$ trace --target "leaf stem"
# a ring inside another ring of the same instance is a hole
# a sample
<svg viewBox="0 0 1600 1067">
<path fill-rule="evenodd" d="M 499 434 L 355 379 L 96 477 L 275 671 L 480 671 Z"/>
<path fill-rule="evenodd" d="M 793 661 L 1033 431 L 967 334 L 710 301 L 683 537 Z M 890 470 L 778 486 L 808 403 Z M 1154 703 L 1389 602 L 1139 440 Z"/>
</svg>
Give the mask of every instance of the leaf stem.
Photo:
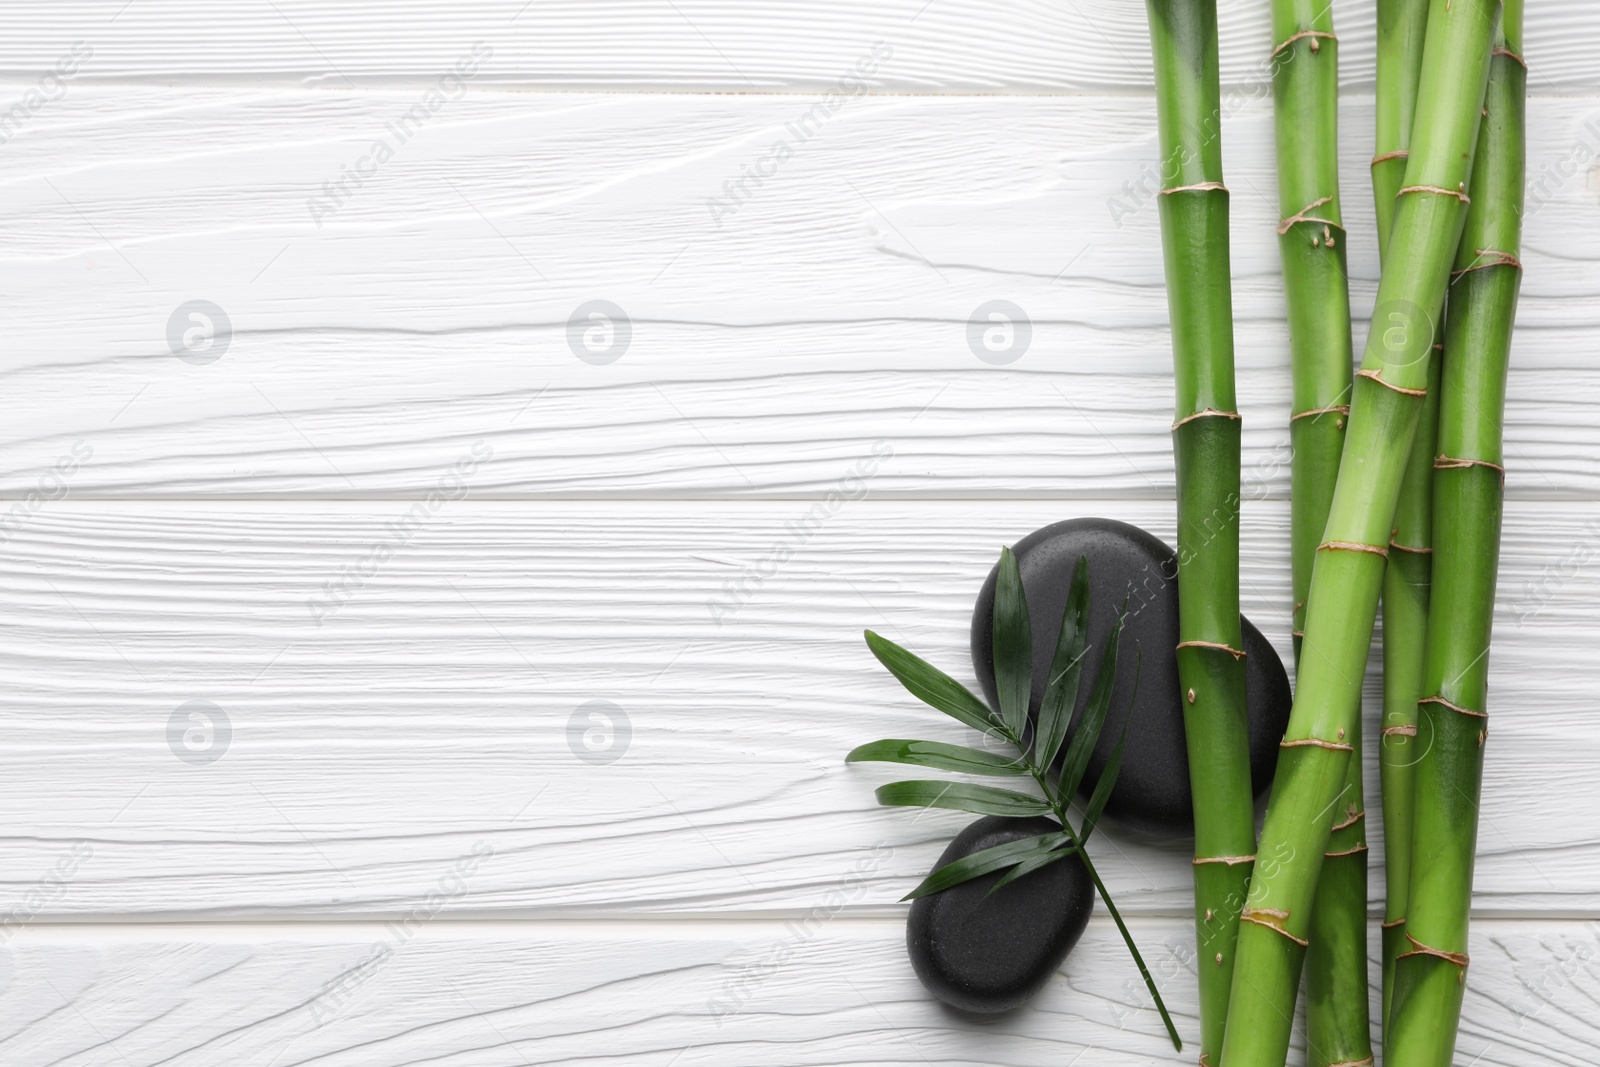
<svg viewBox="0 0 1600 1067">
<path fill-rule="evenodd" d="M 1081 841 L 1068 820 L 1066 802 L 1048 780 L 1047 768 L 1037 767 L 1031 752 L 1007 729 L 1007 739 L 1023 752 L 1030 773 L 1039 785 L 1054 815 L 1077 849 L 1077 853 L 1118 929 L 1149 991 L 1176 1050 L 1182 1052 L 1183 1044 L 1168 1010 L 1133 938 Z"/>
<path fill-rule="evenodd" d="M 1083 851 L 1080 855 L 1100 895 L 1118 928 L 1150 992 L 1176 1050 L 1181 1051 L 1183 1046 L 1181 1039 L 1150 973 L 1134 941 L 1111 897 L 1087 853 Z"/>
</svg>

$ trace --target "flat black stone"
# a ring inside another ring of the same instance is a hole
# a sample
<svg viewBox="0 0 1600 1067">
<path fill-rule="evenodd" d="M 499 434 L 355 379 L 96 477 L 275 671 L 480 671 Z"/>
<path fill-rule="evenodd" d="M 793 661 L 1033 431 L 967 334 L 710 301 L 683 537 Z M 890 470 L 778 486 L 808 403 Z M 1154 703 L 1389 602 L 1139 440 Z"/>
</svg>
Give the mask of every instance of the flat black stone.
<svg viewBox="0 0 1600 1067">
<path fill-rule="evenodd" d="M 984 899 L 1002 873 L 996 872 L 914 901 L 908 918 L 907 947 L 913 967 L 925 987 L 942 1001 L 968 1012 L 997 1013 L 1020 1006 L 1046 984 L 1084 932 L 1094 905 L 1095 889 L 1080 858 L 1071 856 L 1025 875 Z M 1061 828 L 1054 821 L 1042 818 L 1017 819 L 991 816 L 979 819 L 961 832 L 941 856 L 935 869 L 974 852 Z"/>
<path fill-rule="evenodd" d="M 1014 546 L 1028 604 L 1033 636 L 1032 715 L 1037 716 L 1074 570 L 1080 554 L 1089 560 L 1091 648 L 1102 648 L 1126 596 L 1129 613 L 1119 655 L 1116 690 L 1103 732 L 1093 753 L 1080 795 L 1086 796 L 1109 759 L 1128 712 L 1136 669 L 1135 645 L 1142 654 L 1137 695 L 1123 765 L 1106 808 L 1106 815 L 1120 824 L 1163 837 L 1193 834 L 1193 816 L 1175 647 L 1178 640 L 1178 594 L 1174 551 L 1159 539 L 1132 525 L 1100 517 L 1057 522 L 1025 537 Z M 1252 787 L 1258 798 L 1270 785 L 1293 700 L 1286 672 L 1274 648 L 1249 621 L 1241 618 L 1246 664 Z M 972 653 L 977 676 L 991 707 L 997 702 L 992 653 L 992 609 L 997 569 L 991 571 L 978 596 L 972 623 Z M 1080 719 L 1099 665 L 1099 652 L 1091 651 L 1085 662 L 1073 725 Z"/>
</svg>

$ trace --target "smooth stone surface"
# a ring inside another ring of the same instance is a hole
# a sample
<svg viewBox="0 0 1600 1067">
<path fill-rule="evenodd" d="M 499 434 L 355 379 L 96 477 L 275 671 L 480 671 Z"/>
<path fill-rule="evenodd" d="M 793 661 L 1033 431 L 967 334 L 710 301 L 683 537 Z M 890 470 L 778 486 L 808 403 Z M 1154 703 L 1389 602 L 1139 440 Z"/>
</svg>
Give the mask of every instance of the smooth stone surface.
<svg viewBox="0 0 1600 1067">
<path fill-rule="evenodd" d="M 1081 860 L 1073 855 L 1025 875 L 984 899 L 1003 872 L 984 876 L 914 901 L 907 921 L 907 949 L 916 974 L 927 989 L 945 1003 L 970 1012 L 989 1013 L 1007 1011 L 1023 1004 L 1044 986 L 1082 935 L 1094 906 L 1095 888 Z M 979 819 L 962 831 L 940 857 L 935 870 L 970 853 L 1061 828 L 1052 820 L 1041 818 L 1018 819 L 992 816 Z"/>
<path fill-rule="evenodd" d="M 1014 546 L 1029 607 L 1034 655 L 1032 714 L 1037 714 L 1078 556 L 1089 558 L 1091 651 L 1085 663 L 1073 725 L 1080 719 L 1099 666 L 1099 655 L 1125 597 L 1131 598 L 1118 661 L 1117 685 L 1106 724 L 1094 752 L 1079 796 L 1086 796 L 1109 759 L 1127 715 L 1136 674 L 1135 646 L 1143 653 L 1127 751 L 1105 814 L 1120 824 L 1161 836 L 1192 835 L 1193 817 L 1175 648 L 1178 640 L 1178 592 L 1172 548 L 1135 526 L 1109 519 L 1085 518 L 1054 523 L 1025 537 Z M 1287 674 L 1274 648 L 1248 620 L 1242 619 L 1246 660 L 1252 787 L 1258 798 L 1269 788 L 1293 699 Z M 992 605 L 997 571 L 992 569 L 978 596 L 971 627 L 974 667 L 984 694 L 993 707 L 997 700 L 992 657 Z"/>
</svg>

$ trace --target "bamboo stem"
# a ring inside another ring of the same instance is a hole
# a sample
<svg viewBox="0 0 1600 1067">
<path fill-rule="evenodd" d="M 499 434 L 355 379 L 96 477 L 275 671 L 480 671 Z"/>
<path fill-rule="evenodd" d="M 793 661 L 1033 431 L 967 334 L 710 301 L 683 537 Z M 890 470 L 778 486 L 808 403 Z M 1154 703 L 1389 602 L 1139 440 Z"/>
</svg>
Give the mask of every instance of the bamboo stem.
<svg viewBox="0 0 1600 1067">
<path fill-rule="evenodd" d="M 1273 69 L 1280 217 L 1278 230 L 1288 318 L 1294 408 L 1290 423 L 1292 449 L 1291 550 L 1294 631 L 1303 629 L 1304 607 L 1316 547 L 1320 543 L 1338 469 L 1350 399 L 1352 352 L 1346 260 L 1346 245 L 1337 180 L 1337 40 L 1333 37 L 1330 7 L 1316 0 L 1273 0 Z"/>
<path fill-rule="evenodd" d="M 1438 454 L 1434 462 L 1434 563 L 1424 694 L 1421 700 L 1411 848 L 1411 880 L 1405 925 L 1408 950 L 1397 958 L 1385 1062 L 1396 1067 L 1450 1067 L 1462 1005 L 1467 966 L 1469 910 L 1487 724 L 1487 680 L 1503 499 L 1503 414 L 1510 343 L 1521 276 L 1519 257 L 1525 173 L 1525 68 L 1521 59 L 1522 3 L 1506 0 L 1496 41 L 1472 179 L 1474 197 L 1456 260 L 1444 343 L 1450 355 L 1441 383 Z"/>
<path fill-rule="evenodd" d="M 1422 696 L 1431 558 L 1432 463 L 1437 427 L 1437 385 L 1443 354 L 1441 344 L 1432 361 L 1428 391 L 1402 482 L 1383 587 L 1383 729 L 1378 742 L 1385 847 L 1385 908 L 1382 938 L 1382 1019 L 1387 1028 L 1395 957 L 1404 949 L 1404 912 L 1409 888 L 1412 788 L 1418 699 Z M 1405 162 L 1415 110 L 1427 16 L 1427 0 L 1378 0 L 1376 155 L 1371 175 L 1379 225 L 1380 261 L 1386 249 L 1397 193 L 1404 181 Z"/>
<path fill-rule="evenodd" d="M 1404 182 L 1418 92 L 1422 53 L 1428 14 L 1428 0 L 1377 0 L 1377 25 L 1375 151 L 1371 172 L 1378 227 L 1380 261 L 1386 255 L 1397 195 Z"/>
<path fill-rule="evenodd" d="M 1362 365 L 1354 385 L 1345 447 L 1323 543 L 1315 557 L 1296 693 L 1240 931 L 1221 1067 L 1282 1067 L 1285 1061 L 1315 891 L 1334 819 L 1343 796 L 1359 713 L 1362 676 L 1373 629 L 1399 487 L 1426 389 L 1437 323 L 1468 203 L 1467 185 L 1485 88 L 1495 8 L 1489 0 L 1432 0 L 1412 145 Z"/>
<path fill-rule="evenodd" d="M 1239 914 L 1244 902 L 1252 863 L 1205 861 L 1252 855 L 1255 844 L 1239 602 L 1240 423 L 1235 399 L 1227 192 L 1222 184 L 1216 0 L 1147 0 L 1155 68 L 1163 186 L 1159 200 L 1174 357 L 1176 402 L 1173 434 L 1178 490 L 1179 646 L 1177 653 L 1195 819 L 1195 915 L 1200 958 L 1201 1063 L 1218 1063 L 1233 972 Z"/>
<path fill-rule="evenodd" d="M 1440 344 L 1431 363 L 1428 390 L 1403 479 L 1391 537 L 1389 558 L 1383 581 L 1383 729 L 1378 744 L 1385 848 L 1385 908 L 1382 935 L 1382 1020 L 1387 1030 L 1392 995 L 1394 959 L 1405 949 L 1404 919 L 1410 881 L 1414 770 L 1417 757 L 1417 702 L 1423 694 L 1432 562 L 1432 468 L 1438 421 L 1438 385 L 1446 354 Z"/>
<path fill-rule="evenodd" d="M 1288 314 L 1295 411 L 1290 424 L 1292 445 L 1291 538 L 1295 631 L 1302 629 L 1314 560 L 1326 526 L 1342 453 L 1351 387 L 1352 353 L 1345 237 L 1340 207 L 1337 147 L 1338 44 L 1328 4 L 1315 0 L 1273 0 L 1273 70 L 1280 209 L 1279 239 Z M 1333 828 L 1314 903 L 1307 947 L 1307 1040 L 1309 1067 L 1358 1062 L 1371 1055 L 1367 1002 L 1366 901 L 1367 851 L 1358 736 L 1352 731 L 1346 791 L 1332 818 Z M 1302 643 L 1295 637 L 1297 661 Z"/>
</svg>

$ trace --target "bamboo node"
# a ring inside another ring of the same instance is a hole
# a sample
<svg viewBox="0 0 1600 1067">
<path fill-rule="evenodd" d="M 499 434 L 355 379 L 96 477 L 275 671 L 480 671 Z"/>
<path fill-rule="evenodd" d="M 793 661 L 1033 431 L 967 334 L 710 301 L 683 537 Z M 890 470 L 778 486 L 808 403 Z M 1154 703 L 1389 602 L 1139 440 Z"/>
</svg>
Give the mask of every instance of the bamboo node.
<svg viewBox="0 0 1600 1067">
<path fill-rule="evenodd" d="M 1359 542 L 1339 541 L 1328 541 L 1319 545 L 1317 550 L 1340 550 L 1364 552 L 1374 554 L 1387 558 L 1388 552 L 1386 547 L 1367 544 Z"/>
<path fill-rule="evenodd" d="M 1384 929 L 1389 929 L 1399 927 L 1404 925 L 1406 921 L 1405 916 L 1400 918 L 1382 922 L 1381 927 Z"/>
<path fill-rule="evenodd" d="M 1331 741 L 1313 737 L 1279 741 L 1279 748 L 1308 747 L 1316 747 L 1334 751 L 1353 752 L 1352 746 L 1347 743 Z"/>
<path fill-rule="evenodd" d="M 1188 185 L 1161 189 L 1159 194 L 1164 196 L 1180 192 L 1199 191 L 1219 191 L 1227 192 L 1227 188 L 1222 182 L 1208 181 Z"/>
<path fill-rule="evenodd" d="M 1344 821 L 1336 824 L 1331 827 L 1331 831 L 1337 831 L 1341 829 L 1347 828 L 1364 819 L 1366 813 L 1363 811 L 1356 812 Z"/>
<path fill-rule="evenodd" d="M 1408 396 L 1422 397 L 1426 396 L 1426 388 L 1415 389 L 1398 386 L 1383 379 L 1381 369 L 1369 369 L 1363 368 L 1356 371 L 1356 376 L 1369 379 L 1389 389 Z"/>
<path fill-rule="evenodd" d="M 1434 470 L 1461 469 L 1469 469 L 1475 466 L 1482 466 L 1498 472 L 1501 486 L 1505 485 L 1506 473 L 1505 466 L 1485 460 L 1454 457 L 1440 455 L 1435 458 L 1433 465 Z"/>
<path fill-rule="evenodd" d="M 1409 159 L 1409 151 L 1406 149 L 1398 149 L 1376 155 L 1371 159 L 1371 165 L 1375 166 L 1380 163 L 1395 159 Z"/>
<path fill-rule="evenodd" d="M 1290 420 L 1291 422 L 1308 417 L 1314 417 L 1326 414 L 1336 414 L 1346 416 L 1350 413 L 1350 405 L 1335 405 L 1326 407 L 1311 409 L 1292 414 Z"/>
<path fill-rule="evenodd" d="M 1375 1060 L 1371 1055 L 1360 1060 L 1348 1061 L 1343 1061 L 1327 1065 L 1327 1067 L 1373 1067 Z"/>
<path fill-rule="evenodd" d="M 1435 458 L 1433 465 L 1435 470 L 1450 469 L 1464 469 L 1476 466 L 1481 466 L 1497 471 L 1504 478 L 1506 471 L 1503 465 L 1480 459 L 1449 457 L 1441 454 Z"/>
<path fill-rule="evenodd" d="M 1519 258 L 1513 254 L 1493 249 L 1475 249 L 1475 255 L 1480 259 L 1475 259 L 1472 265 L 1462 269 L 1451 272 L 1451 278 L 1457 278 L 1470 272 L 1500 266 L 1510 266 L 1521 272 L 1523 268 Z"/>
<path fill-rule="evenodd" d="M 1432 695 L 1420 699 L 1417 704 L 1437 704 L 1461 714 L 1487 720 L 1488 713 L 1469 709 L 1458 705 L 1439 695 Z"/>
<path fill-rule="evenodd" d="M 1246 863 L 1253 863 L 1257 857 L 1254 853 L 1247 855 L 1224 856 L 1202 857 L 1196 857 L 1191 860 L 1192 867 L 1207 864 L 1221 863 L 1230 866 Z"/>
<path fill-rule="evenodd" d="M 1349 849 L 1340 851 L 1328 851 L 1324 853 L 1325 858 L 1336 858 L 1358 854 L 1368 850 L 1367 844 L 1359 844 Z"/>
<path fill-rule="evenodd" d="M 1225 643 L 1195 640 L 1179 642 L 1174 649 L 1195 648 L 1203 648 L 1224 651 L 1233 656 L 1236 661 L 1246 658 L 1246 653 L 1242 650 L 1233 648 Z"/>
<path fill-rule="evenodd" d="M 1396 194 L 1396 198 L 1409 193 L 1418 193 L 1423 192 L 1456 198 L 1463 204 L 1470 204 L 1470 199 L 1463 188 L 1452 190 L 1437 186 L 1429 185 L 1403 186 Z"/>
<path fill-rule="evenodd" d="M 1308 946 L 1308 940 L 1297 937 L 1288 931 L 1283 924 L 1287 922 L 1289 912 L 1274 909 L 1246 908 L 1241 912 L 1240 921 L 1251 922 L 1273 930 L 1302 947 Z"/>
<path fill-rule="evenodd" d="M 1313 30 L 1302 30 L 1287 38 L 1273 49 L 1271 56 L 1275 57 L 1280 53 L 1291 46 L 1295 41 L 1306 38 L 1311 38 L 1311 48 L 1313 52 L 1319 51 L 1319 39 L 1325 39 L 1338 42 L 1337 36 L 1332 32 Z"/>
<path fill-rule="evenodd" d="M 1381 732 L 1382 736 L 1400 736 L 1415 737 L 1418 733 L 1418 729 L 1416 724 L 1405 724 L 1395 726 L 1385 727 Z"/>
<path fill-rule="evenodd" d="M 1466 953 L 1451 952 L 1426 945 L 1407 932 L 1405 936 L 1408 942 L 1415 946 L 1413 951 L 1401 954 L 1400 958 L 1416 955 L 1428 955 L 1443 959 L 1464 969 L 1468 966 L 1469 958 Z"/>
<path fill-rule="evenodd" d="M 1526 70 L 1527 64 L 1523 56 L 1517 53 L 1503 47 L 1495 47 L 1491 52 L 1491 57 L 1496 56 L 1504 56 L 1511 59 L 1520 65 Z"/>
<path fill-rule="evenodd" d="M 1413 546 L 1402 544 L 1391 538 L 1389 545 L 1391 549 L 1414 554 L 1433 554 L 1433 548 L 1428 546 Z"/>
<path fill-rule="evenodd" d="M 1186 424 L 1197 419 L 1209 417 L 1220 417 L 1241 420 L 1242 416 L 1238 412 L 1207 408 L 1176 420 L 1170 427 L 1174 431 Z"/>
<path fill-rule="evenodd" d="M 1318 223 L 1328 227 L 1334 227 L 1343 231 L 1344 227 L 1340 224 L 1320 217 L 1310 216 L 1309 212 L 1325 204 L 1332 202 L 1333 198 L 1330 194 L 1313 201 L 1301 209 L 1298 214 L 1281 219 L 1276 231 L 1279 236 L 1285 236 L 1293 226 L 1299 223 L 1306 222 Z"/>
<path fill-rule="evenodd" d="M 1293 638 L 1297 637 L 1302 638 L 1304 637 L 1304 630 L 1291 630 L 1290 636 Z"/>
</svg>

